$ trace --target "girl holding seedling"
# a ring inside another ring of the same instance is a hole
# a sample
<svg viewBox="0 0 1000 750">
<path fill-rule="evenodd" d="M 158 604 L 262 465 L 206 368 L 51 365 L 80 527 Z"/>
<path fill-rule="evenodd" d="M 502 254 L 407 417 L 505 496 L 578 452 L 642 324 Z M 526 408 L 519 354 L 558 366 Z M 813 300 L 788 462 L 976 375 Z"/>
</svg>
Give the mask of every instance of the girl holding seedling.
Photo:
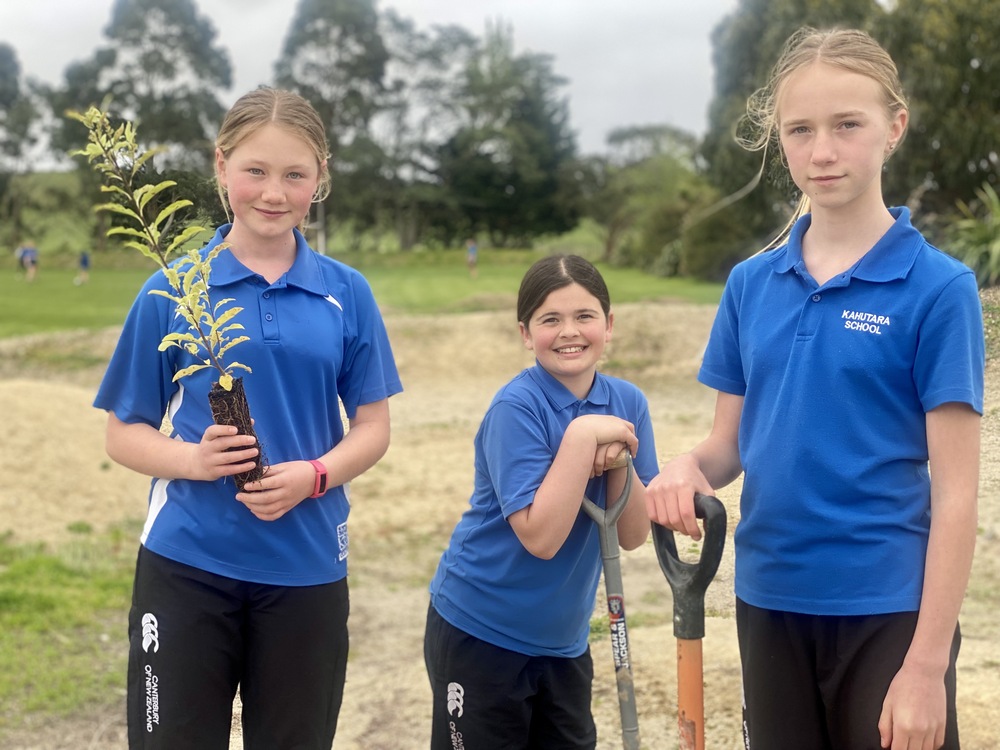
<svg viewBox="0 0 1000 750">
<path fill-rule="evenodd" d="M 523 345 L 535 354 L 536 365 L 522 372 L 496 394 L 475 437 L 475 480 L 470 506 L 456 527 L 430 586 L 431 598 L 425 637 L 425 659 L 433 693 L 431 748 L 595 748 L 596 732 L 590 706 L 593 668 L 587 640 L 602 565 L 597 527 L 581 510 L 584 495 L 602 507 L 623 491 L 627 468 L 610 468 L 623 447 L 633 454 L 638 477 L 618 526 L 621 546 L 631 550 L 645 542 L 651 528 L 643 501 L 644 485 L 656 472 L 656 454 L 646 399 L 633 384 L 601 374 L 596 367 L 612 335 L 613 319 L 607 287 L 597 269 L 581 257 L 559 255 L 537 261 L 524 276 L 516 305 Z"/>
<path fill-rule="evenodd" d="M 699 538 L 692 503 L 694 491 L 710 494 L 744 473 L 740 523 L 735 531 L 737 623 L 743 670 L 745 744 L 749 748 L 959 748 L 955 701 L 955 668 L 960 639 L 958 616 L 975 548 L 984 358 L 982 315 L 974 276 L 968 268 L 930 245 L 912 225 L 908 208 L 888 208 L 882 198 L 881 173 L 906 133 L 909 114 L 892 59 L 871 37 L 861 31 L 803 29 L 789 40 L 768 86 L 750 99 L 750 121 L 761 126 L 758 148 L 775 140 L 803 200 L 788 233 L 770 249 L 737 265 L 728 281 L 700 371 L 699 380 L 719 391 L 713 427 L 704 442 L 666 464 L 648 489 L 653 521 Z"/>
<path fill-rule="evenodd" d="M 333 740 L 344 686 L 348 644 L 347 534 L 348 482 L 374 465 L 386 451 L 390 437 L 388 397 L 402 390 L 384 326 L 369 286 L 359 273 L 310 249 L 299 229 L 311 206 L 329 192 L 325 130 L 314 109 L 297 94 L 262 87 L 241 97 L 227 114 L 218 135 L 215 161 L 218 184 L 233 223 L 221 226 L 202 253 L 224 242 L 229 246 L 211 261 L 212 300 L 232 300 L 242 308 L 238 318 L 248 338 L 238 349 L 255 424 L 270 463 L 262 478 L 237 489 L 232 478 L 250 469 L 258 452 L 253 437 L 214 423 L 206 396 L 217 373 L 206 367 L 175 378 L 198 361 L 191 346 L 158 346 L 168 333 L 186 334 L 187 324 L 168 297 L 150 291 L 173 293 L 163 272 L 150 278 L 133 305 L 94 405 L 108 411 L 107 449 L 113 460 L 152 477 L 148 518 L 142 533 L 129 626 L 131 644 L 128 683 L 129 738 L 132 748 L 229 748 L 232 703 L 238 685 L 243 703 L 243 740 L 245 748 L 329 748 Z M 338 401 L 343 403 L 351 428 L 344 434 Z M 159 429 L 166 415 L 170 434 Z"/>
</svg>

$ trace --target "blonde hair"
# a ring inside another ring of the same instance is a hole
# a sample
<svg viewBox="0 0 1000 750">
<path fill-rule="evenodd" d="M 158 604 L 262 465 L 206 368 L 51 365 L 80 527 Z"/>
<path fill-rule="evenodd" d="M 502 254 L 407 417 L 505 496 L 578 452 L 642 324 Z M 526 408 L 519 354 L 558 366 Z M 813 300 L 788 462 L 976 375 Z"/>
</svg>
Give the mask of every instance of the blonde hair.
<svg viewBox="0 0 1000 750">
<path fill-rule="evenodd" d="M 329 158 L 329 146 L 324 125 L 316 110 L 306 99 L 291 91 L 261 86 L 241 96 L 228 111 L 220 127 L 215 144 L 225 158 L 241 143 L 265 125 L 274 124 L 301 138 L 314 152 L 319 168 L 319 183 L 313 198 L 314 202 L 322 201 L 329 195 L 331 186 L 331 174 L 326 163 Z M 217 184 L 219 196 L 228 217 L 230 211 L 224 187 Z"/>
<path fill-rule="evenodd" d="M 768 149 L 773 145 L 780 149 L 777 104 L 783 85 L 793 73 L 815 62 L 822 62 L 872 79 L 879 85 L 884 95 L 888 114 L 891 119 L 908 107 L 895 63 L 883 47 L 864 31 L 853 29 L 836 29 L 820 30 L 810 27 L 803 27 L 790 36 L 770 74 L 768 83 L 748 98 L 746 114 L 742 120 L 737 142 L 747 150 L 763 152 L 761 168 L 754 182 L 759 180 L 766 166 Z M 802 195 L 792 217 L 782 231 L 765 249 L 776 247 L 784 242 L 797 219 L 810 211 L 810 204 L 807 195 Z M 905 128 L 895 146 L 899 145 L 905 137 Z"/>
</svg>

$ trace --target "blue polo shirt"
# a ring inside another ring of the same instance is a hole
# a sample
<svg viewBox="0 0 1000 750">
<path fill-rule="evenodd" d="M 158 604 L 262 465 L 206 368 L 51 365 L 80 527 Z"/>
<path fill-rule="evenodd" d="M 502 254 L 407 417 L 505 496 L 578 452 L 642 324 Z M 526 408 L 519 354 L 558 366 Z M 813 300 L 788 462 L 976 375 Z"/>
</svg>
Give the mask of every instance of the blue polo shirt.
<svg viewBox="0 0 1000 750">
<path fill-rule="evenodd" d="M 551 560 L 538 559 L 524 548 L 506 518 L 530 504 L 549 469 L 570 421 L 585 414 L 612 414 L 634 423 L 639 444 L 634 464 L 638 475 L 646 485 L 658 472 L 653 433 L 645 396 L 631 383 L 598 373 L 586 399 L 578 399 L 538 364 L 519 374 L 496 394 L 475 437 L 475 480 L 470 505 L 454 531 L 430 586 L 432 604 L 442 617 L 457 628 L 491 644 L 530 656 L 576 657 L 585 652 L 602 564 L 597 526 L 581 509 L 567 540 Z M 604 477 L 590 480 L 586 495 L 600 507 L 605 507 Z"/>
<path fill-rule="evenodd" d="M 895 224 L 855 266 L 819 287 L 803 265 L 801 243 L 812 217 L 804 216 L 794 227 L 787 245 L 741 262 L 729 277 L 699 375 L 700 382 L 721 391 L 745 397 L 738 439 L 744 475 L 740 520 L 736 532 L 736 594 L 751 606 L 829 616 L 914 611 L 919 608 L 930 520 L 930 491 L 925 413 L 947 402 L 962 402 L 983 413 L 984 342 L 982 316 L 975 277 L 968 267 L 930 245 L 911 224 L 908 209 L 895 208 Z"/>
<path fill-rule="evenodd" d="M 378 401 L 402 391 L 383 322 L 367 281 L 352 268 L 314 252 L 296 231 L 296 257 L 291 268 L 273 285 L 241 264 L 227 248 L 212 262 L 210 280 L 212 304 L 228 297 L 242 310 L 235 318 L 250 340 L 230 349 L 225 359 L 249 365 L 253 373 L 241 373 L 257 432 L 268 464 L 316 458 L 330 451 L 344 436 L 340 402 L 350 419 L 361 405 Z M 235 579 L 278 585 L 315 585 L 346 577 L 348 496 L 346 486 L 331 487 L 322 498 L 306 500 L 277 521 L 261 521 L 234 498 L 237 490 L 230 478 L 213 482 L 155 479 L 151 483 L 149 512 L 141 540 L 148 549 L 174 560 Z M 217 371 L 206 369 L 173 382 L 174 373 L 196 362 L 187 352 L 173 346 L 160 353 L 157 345 L 166 333 L 187 331 L 186 321 L 174 314 L 174 303 L 149 291 L 170 289 L 164 274 L 158 271 L 147 281 L 133 305 L 93 405 L 113 412 L 123 422 L 160 426 L 166 413 L 175 439 L 198 443 L 212 419 L 207 395 Z M 222 242 L 231 225 L 222 226 L 202 253 Z"/>
</svg>

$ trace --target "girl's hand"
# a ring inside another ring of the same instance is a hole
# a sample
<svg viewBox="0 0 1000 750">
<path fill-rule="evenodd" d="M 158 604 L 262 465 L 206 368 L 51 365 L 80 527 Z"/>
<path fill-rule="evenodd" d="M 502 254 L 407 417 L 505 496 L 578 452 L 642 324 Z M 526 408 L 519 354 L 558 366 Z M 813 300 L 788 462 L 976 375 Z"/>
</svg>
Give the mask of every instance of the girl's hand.
<svg viewBox="0 0 1000 750">
<path fill-rule="evenodd" d="M 684 454 L 663 465 L 660 473 L 647 486 L 645 495 L 647 510 L 650 520 L 674 531 L 688 535 L 697 542 L 701 537 L 701 530 L 697 522 L 694 506 L 694 496 L 696 492 L 708 495 L 714 495 L 714 490 L 690 454 Z"/>
<path fill-rule="evenodd" d="M 204 431 L 201 441 L 195 446 L 191 469 L 188 475 L 193 479 L 210 481 L 252 470 L 255 465 L 255 459 L 259 452 L 254 436 L 238 434 L 237 427 L 213 424 Z"/>
<path fill-rule="evenodd" d="M 615 468 L 622 468 L 614 465 L 622 451 L 628 451 L 628 447 L 625 442 L 617 441 L 609 443 L 598 444 L 595 452 L 594 465 L 591 477 L 596 477 L 600 476 L 605 472 Z"/>
<path fill-rule="evenodd" d="M 634 426 L 631 422 L 612 415 L 584 415 L 573 420 L 568 427 L 563 440 L 570 439 L 585 442 L 593 441 L 594 449 L 593 466 L 590 477 L 600 476 L 606 471 L 612 468 L 615 460 L 622 450 L 628 450 L 634 457 L 638 444 Z"/>
<path fill-rule="evenodd" d="M 933 750 L 942 746 L 945 739 L 946 707 L 946 695 L 943 674 L 940 670 L 923 670 L 910 666 L 905 662 L 891 683 L 884 702 L 878 726 L 882 747 L 894 750 L 906 750 L 913 748 Z"/>
<path fill-rule="evenodd" d="M 281 517 L 304 500 L 312 496 L 316 473 L 314 468 L 308 461 L 291 461 L 270 466 L 261 480 L 245 484 L 244 491 L 236 494 L 236 499 L 244 504 L 259 520 L 274 521 Z"/>
</svg>

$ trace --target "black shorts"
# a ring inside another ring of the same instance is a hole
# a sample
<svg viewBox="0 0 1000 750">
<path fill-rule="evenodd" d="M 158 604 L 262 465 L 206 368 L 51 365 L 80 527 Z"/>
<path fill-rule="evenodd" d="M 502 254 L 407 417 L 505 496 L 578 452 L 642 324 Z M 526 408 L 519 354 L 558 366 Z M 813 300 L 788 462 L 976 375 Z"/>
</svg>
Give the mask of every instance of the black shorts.
<svg viewBox="0 0 1000 750">
<path fill-rule="evenodd" d="M 319 586 L 289 587 L 249 583 L 220 576 L 164 558 L 140 547 L 129 620 L 128 719 L 130 749 L 229 750 L 232 706 L 238 685 L 243 703 L 243 747 L 249 750 L 287 748 L 330 750 L 343 696 L 348 647 L 347 620 L 349 607 L 347 579 Z"/>
<path fill-rule="evenodd" d="M 916 627 L 917 612 L 862 616 L 815 616 L 756 608 L 737 599 L 736 616 L 743 675 L 744 742 L 747 750 L 773 750 L 777 748 L 809 748 L 813 750 L 881 750 L 878 723 L 883 703 L 891 682 L 901 666 Z M 956 664 L 961 638 L 957 627 L 945 679 L 947 716 L 944 750 L 959 750 L 956 704 Z"/>
<path fill-rule="evenodd" d="M 433 694 L 431 750 L 593 750 L 596 746 L 596 730 L 591 711 L 593 667 L 589 649 L 577 658 L 528 656 L 489 644 L 452 626 L 430 606 L 428 613 L 424 648 L 425 660 Z"/>
</svg>

